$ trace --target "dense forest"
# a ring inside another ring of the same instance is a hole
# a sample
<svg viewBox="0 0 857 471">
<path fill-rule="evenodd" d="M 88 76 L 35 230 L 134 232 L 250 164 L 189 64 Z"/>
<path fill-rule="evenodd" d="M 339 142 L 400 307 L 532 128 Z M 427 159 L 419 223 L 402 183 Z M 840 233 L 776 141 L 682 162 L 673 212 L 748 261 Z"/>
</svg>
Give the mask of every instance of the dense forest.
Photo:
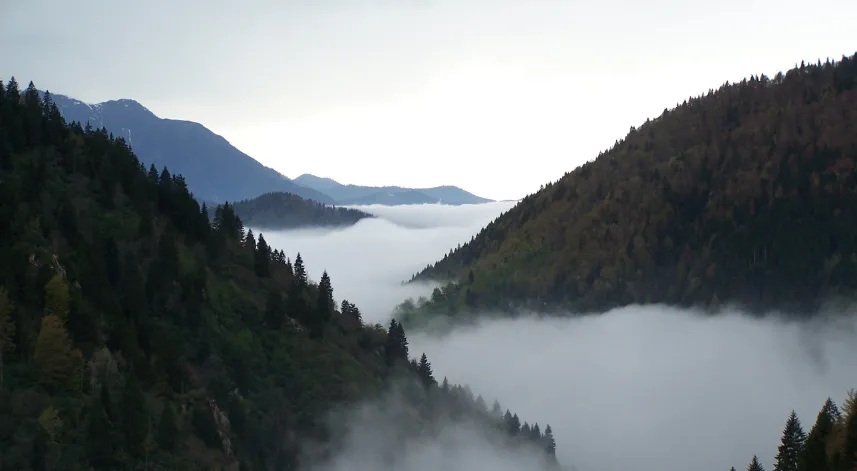
<svg viewBox="0 0 857 471">
<path fill-rule="evenodd" d="M 372 215 L 356 209 L 333 206 L 302 198 L 294 194 L 282 192 L 273 192 L 264 194 L 258 197 L 233 203 L 234 211 L 248 227 L 274 230 L 291 229 L 307 227 L 340 227 L 353 225 L 361 219 L 374 217 Z"/>
<path fill-rule="evenodd" d="M 775 77 L 753 76 L 690 99 L 635 128 L 601 155 L 530 195 L 488 225 L 472 239 L 414 276 L 413 280 L 441 280 L 447 284 L 435 290 L 431 298 L 402 304 L 403 323 L 417 311 L 451 314 L 482 308 L 506 312 L 523 306 L 543 310 L 601 311 L 630 303 L 661 303 L 715 307 L 727 301 L 753 310 L 780 309 L 790 312 L 810 312 L 830 297 L 851 295 L 857 283 L 857 66 L 857 55 L 839 60 L 800 65 Z"/>
<path fill-rule="evenodd" d="M 796 413 L 792 411 L 785 424 L 772 468 L 775 471 L 852 471 L 857 468 L 857 392 L 850 390 L 840 409 L 829 397 L 818 413 L 813 427 L 806 433 Z M 765 467 L 756 456 L 753 456 L 746 471 L 764 471 Z M 730 471 L 736 471 L 733 466 Z"/>
<path fill-rule="evenodd" d="M 47 92 L 42 99 L 32 82 L 23 93 L 13 78 L 0 92 L 0 278 L 0 470 L 192 470 L 196 469 L 287 470 L 337 452 L 331 445 L 308 455 L 303 442 L 332 443 L 338 432 L 324 417 L 333 406 L 382 397 L 392 384 L 401 384 L 413 435 L 430 434 L 454 420 L 476 421 L 502 445 L 542 450 L 547 464 L 557 466 L 552 429 L 523 424 L 515 414 L 488 406 L 466 388 L 436 381 L 427 357 L 411 358 L 404 328 L 393 319 L 388 328 L 364 324 L 358 307 L 346 300 L 335 306 L 331 281 L 325 272 L 317 284 L 308 279 L 299 253 L 292 259 L 247 230 L 231 205 L 217 206 L 212 215 L 192 197 L 183 178 L 166 169 L 144 168 L 124 140 L 99 129 L 66 123 Z M 398 443 L 389 443 L 389 454 L 399 454 Z"/>
</svg>

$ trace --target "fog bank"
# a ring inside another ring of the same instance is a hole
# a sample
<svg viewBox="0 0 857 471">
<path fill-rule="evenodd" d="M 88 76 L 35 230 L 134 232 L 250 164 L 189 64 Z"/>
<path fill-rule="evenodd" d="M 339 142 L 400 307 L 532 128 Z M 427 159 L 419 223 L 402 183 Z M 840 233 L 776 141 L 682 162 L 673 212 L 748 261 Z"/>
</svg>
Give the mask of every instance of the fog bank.
<svg viewBox="0 0 857 471">
<path fill-rule="evenodd" d="M 316 229 L 285 231 L 261 231 L 269 245 L 285 251 L 291 259 L 300 251 L 310 278 L 317 281 L 326 269 L 332 281 L 336 302 L 346 299 L 358 305 L 366 322 L 383 322 L 388 319 L 393 307 L 408 297 L 414 297 L 431 292 L 432 286 L 400 285 L 428 264 L 440 259 L 458 244 L 466 242 L 492 220 L 513 206 L 515 202 L 499 202 L 477 205 L 448 206 L 435 204 L 396 206 L 371 205 L 357 207 L 378 217 L 362 220 L 355 225 L 344 229 Z"/>
<path fill-rule="evenodd" d="M 788 412 L 795 408 L 807 432 L 828 395 L 840 404 L 847 390 L 857 385 L 857 336 L 853 319 L 833 324 L 789 324 L 773 319 L 752 319 L 734 311 L 715 317 L 703 317 L 696 313 L 659 306 L 631 306 L 597 316 L 568 319 L 526 319 L 491 321 L 439 337 L 411 333 L 409 338 L 413 355 L 425 351 L 439 375 L 447 375 L 450 381 L 467 383 L 486 398 L 495 397 L 526 420 L 551 423 L 556 438 L 558 459 L 583 471 L 689 469 L 709 470 L 743 469 L 755 453 L 770 470 Z"/>
</svg>

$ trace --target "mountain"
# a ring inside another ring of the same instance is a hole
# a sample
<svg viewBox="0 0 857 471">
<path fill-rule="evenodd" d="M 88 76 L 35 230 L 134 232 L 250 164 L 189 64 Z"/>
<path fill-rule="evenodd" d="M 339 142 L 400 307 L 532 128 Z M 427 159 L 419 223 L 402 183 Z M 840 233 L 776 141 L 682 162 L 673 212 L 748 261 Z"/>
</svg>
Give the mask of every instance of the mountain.
<svg viewBox="0 0 857 471">
<path fill-rule="evenodd" d="M 304 174 L 293 180 L 298 184 L 321 191 L 333 198 L 338 205 L 364 205 L 375 204 L 394 205 L 436 203 L 452 205 L 473 204 L 487 203 L 492 201 L 472 194 L 455 186 L 442 186 L 430 188 L 414 189 L 391 186 L 378 187 L 351 185 L 343 185 L 330 178 L 319 177 L 309 174 Z"/>
<path fill-rule="evenodd" d="M 393 398 L 368 417 L 374 426 L 389 423 L 394 429 L 375 445 L 389 469 L 398 469 L 408 446 L 456 424 L 476 425 L 481 440 L 493 440 L 500 447 L 520 447 L 542 457 L 547 469 L 557 469 L 552 431 L 531 428 L 497 404 L 490 410 L 466 388 L 436 381 L 427 356 L 411 357 L 404 328 L 394 320 L 388 329 L 363 323 L 358 307 L 345 300 L 335 306 L 333 284 L 325 272 L 317 283 L 308 280 L 300 253 L 292 260 L 266 244 L 263 234 L 252 236 L 229 203 L 215 208 L 213 221 L 190 193 L 184 178 L 168 169 L 147 171 L 124 140 L 65 120 L 47 92 L 42 100 L 32 82 L 23 95 L 13 79 L 0 90 L 0 276 L 0 469 L 28 470 L 203 469 L 255 470 L 307 468 L 337 454 L 350 423 L 331 421 L 333 410 Z"/>
<path fill-rule="evenodd" d="M 225 139 L 198 123 L 187 121 L 160 118 L 136 101 L 125 99 L 108 101 L 92 105 L 61 95 L 51 95 L 67 122 L 77 121 L 85 126 L 88 121 L 94 129 L 104 127 L 115 136 L 124 138 L 146 166 L 154 165 L 159 169 L 165 166 L 185 176 L 190 191 L 201 201 L 223 202 L 252 198 L 266 192 L 289 192 L 308 199 L 330 204 L 335 201 L 323 193 L 299 185 L 272 169 L 267 167 L 235 148 Z"/>
<path fill-rule="evenodd" d="M 402 305 L 408 313 L 423 304 L 423 311 L 450 313 L 486 308 L 505 309 L 516 306 L 596 311 L 633 303 L 715 306 L 725 302 L 742 304 L 751 309 L 781 309 L 808 312 L 830 297 L 851 296 L 857 284 L 857 55 L 835 62 L 804 64 L 776 77 L 755 76 L 691 99 L 634 129 L 598 157 L 530 195 L 488 225 L 470 241 L 415 276 L 414 280 L 450 280 L 427 301 Z"/>
<path fill-rule="evenodd" d="M 353 225 L 362 219 L 375 217 L 372 215 L 355 209 L 330 206 L 310 200 L 288 193 L 277 192 L 264 194 L 254 199 L 240 201 L 233 204 L 234 211 L 246 225 L 256 228 L 276 230 L 291 229 L 306 227 L 341 227 Z"/>
</svg>

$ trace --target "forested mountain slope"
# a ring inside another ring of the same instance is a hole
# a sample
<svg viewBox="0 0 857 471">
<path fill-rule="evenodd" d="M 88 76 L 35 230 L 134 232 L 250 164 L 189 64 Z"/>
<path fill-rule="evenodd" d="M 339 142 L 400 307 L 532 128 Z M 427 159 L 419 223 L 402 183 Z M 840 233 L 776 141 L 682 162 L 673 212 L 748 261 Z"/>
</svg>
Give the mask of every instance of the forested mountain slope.
<svg viewBox="0 0 857 471">
<path fill-rule="evenodd" d="M 0 262 L 0 470 L 203 470 L 290 470 L 302 463 L 305 439 L 328 444 L 318 450 L 322 456 L 337 452 L 330 440 L 341 432 L 322 419 L 332 406 L 377 397 L 394 381 L 405 380 L 402 395 L 410 420 L 398 440 L 434 432 L 455 420 L 471 419 L 504 437 L 499 444 L 543 450 L 546 463 L 556 466 L 552 430 L 521 425 L 518 416 L 488 408 L 465 388 L 435 382 L 428 358 L 411 359 L 404 329 L 394 321 L 389 329 L 363 324 L 358 307 L 346 301 L 335 307 L 331 282 L 326 272 L 318 283 L 308 281 L 300 255 L 293 260 L 246 232 L 230 204 L 218 207 L 212 222 L 190 193 L 183 178 L 152 167 L 147 172 L 124 141 L 102 130 L 83 129 L 79 123 L 67 124 L 47 93 L 43 101 L 32 83 L 23 94 L 14 80 L 0 87 Z M 401 443 L 388 443 L 392 463 Z"/>
<path fill-rule="evenodd" d="M 306 227 L 339 227 L 353 225 L 361 219 L 375 217 L 370 214 L 351 208 L 337 207 L 302 198 L 290 193 L 277 192 L 267 193 L 252 199 L 235 202 L 233 206 L 235 212 L 247 226 L 265 229 L 290 229 Z"/>
<path fill-rule="evenodd" d="M 689 100 L 638 127 L 600 156 L 529 196 L 487 226 L 475 238 L 415 276 L 415 280 L 436 279 L 456 281 L 436 291 L 424 310 L 451 313 L 478 307 L 503 308 L 522 304 L 544 309 L 552 306 L 583 310 L 601 310 L 630 303 L 713 304 L 728 301 L 759 308 L 813 309 L 826 296 L 851 293 L 857 282 L 857 55 L 833 62 L 802 65 L 773 78 L 753 76 Z M 413 311 L 413 303 L 405 304 L 404 311 Z"/>
<path fill-rule="evenodd" d="M 52 99 L 67 122 L 78 121 L 85 127 L 88 122 L 95 129 L 105 128 L 118 137 L 123 137 L 143 163 L 161 168 L 166 166 L 174 173 L 180 173 L 186 178 L 189 189 L 198 199 L 220 203 L 255 197 L 265 192 L 283 191 L 325 203 L 334 203 L 333 199 L 321 192 L 297 184 L 275 170 L 264 165 L 237 149 L 224 138 L 196 122 L 160 118 L 138 102 L 129 99 L 113 100 L 91 105 L 63 95 L 53 95 Z"/>
</svg>

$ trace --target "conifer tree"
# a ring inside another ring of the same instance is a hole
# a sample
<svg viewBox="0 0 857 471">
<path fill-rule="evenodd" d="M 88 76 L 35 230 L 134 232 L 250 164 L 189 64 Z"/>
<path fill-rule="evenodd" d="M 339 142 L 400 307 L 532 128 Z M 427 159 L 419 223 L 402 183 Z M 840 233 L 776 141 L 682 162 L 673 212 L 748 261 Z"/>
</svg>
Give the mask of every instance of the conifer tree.
<svg viewBox="0 0 857 471">
<path fill-rule="evenodd" d="M 805 435 L 795 411 L 792 411 L 788 419 L 782 435 L 781 443 L 778 448 L 778 452 L 775 459 L 774 471 L 798 471 L 799 459 L 803 450 L 805 439 Z"/>
<path fill-rule="evenodd" d="M 243 242 L 244 247 L 255 251 L 256 245 L 256 241 L 252 229 L 248 229 Z"/>
<path fill-rule="evenodd" d="M 832 399 L 828 398 L 822 408 L 819 412 L 815 423 L 807 436 L 802 454 L 800 458 L 800 467 L 801 471 L 828 471 L 830 468 L 827 450 L 827 446 L 828 440 L 832 433 L 839 414 L 838 409 Z"/>
<path fill-rule="evenodd" d="M 15 338 L 16 326 L 12 316 L 14 309 L 14 305 L 4 287 L 0 287 L 0 386 L 4 385 L 4 353 L 13 351 L 15 347 Z"/>
<path fill-rule="evenodd" d="M 761 462 L 760 464 L 756 455 L 754 455 L 749 465 L 748 466 L 747 471 L 764 471 L 763 465 L 762 467 Z"/>
<path fill-rule="evenodd" d="M 34 360 L 38 374 L 39 381 L 48 388 L 56 388 L 67 383 L 71 376 L 73 366 L 70 342 L 64 326 L 56 315 L 48 315 L 42 318 L 41 328 L 36 341 L 34 356 Z"/>
<path fill-rule="evenodd" d="M 6 88 L 5 97 L 9 103 L 17 104 L 20 100 L 20 95 L 19 86 L 14 76 L 12 76 L 9 81 Z"/>
<path fill-rule="evenodd" d="M 420 359 L 419 363 L 417 367 L 417 372 L 423 384 L 423 386 L 427 388 L 432 385 L 436 382 L 433 375 L 431 364 L 427 359 L 427 355 L 423 353 Z"/>
<path fill-rule="evenodd" d="M 545 428 L 543 438 L 545 450 L 550 457 L 555 458 L 556 452 L 556 443 L 553 435 L 551 426 L 548 424 Z"/>
<path fill-rule="evenodd" d="M 307 274 L 303 262 L 301 255 L 298 253 L 294 262 L 294 276 L 298 282 L 299 286 L 304 287 L 308 284 Z"/>
<path fill-rule="evenodd" d="M 270 248 L 267 244 L 262 234 L 260 232 L 258 239 L 257 245 L 254 257 L 254 266 L 257 275 L 261 277 L 268 277 L 270 274 L 270 267 L 271 255 Z"/>
</svg>

